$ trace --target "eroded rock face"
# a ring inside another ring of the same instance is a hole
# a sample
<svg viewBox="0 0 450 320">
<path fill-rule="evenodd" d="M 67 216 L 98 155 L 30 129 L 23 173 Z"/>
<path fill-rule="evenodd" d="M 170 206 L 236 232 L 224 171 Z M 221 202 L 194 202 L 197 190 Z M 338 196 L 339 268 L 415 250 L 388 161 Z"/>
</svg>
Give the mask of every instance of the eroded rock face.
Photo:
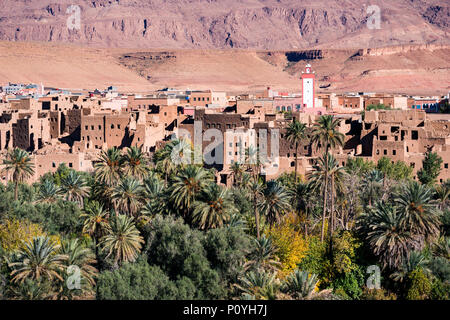
<svg viewBox="0 0 450 320">
<path fill-rule="evenodd" d="M 249 0 L 245 1 L 225 0 L 57 0 L 3 0 L 0 9 L 0 40 L 69 42 L 99 46 L 119 47 L 166 48 L 170 49 L 187 48 L 246 48 L 270 50 L 302 49 L 314 47 L 321 48 L 346 48 L 379 47 L 390 45 L 437 43 L 448 43 L 450 6 L 439 0 L 347 0 L 345 6 L 338 0 Z M 367 27 L 368 14 L 366 8 L 375 3 L 381 8 L 381 30 L 372 30 Z M 72 4 L 80 7 L 80 29 L 67 28 L 67 19 L 75 13 L 66 11 Z"/>
</svg>

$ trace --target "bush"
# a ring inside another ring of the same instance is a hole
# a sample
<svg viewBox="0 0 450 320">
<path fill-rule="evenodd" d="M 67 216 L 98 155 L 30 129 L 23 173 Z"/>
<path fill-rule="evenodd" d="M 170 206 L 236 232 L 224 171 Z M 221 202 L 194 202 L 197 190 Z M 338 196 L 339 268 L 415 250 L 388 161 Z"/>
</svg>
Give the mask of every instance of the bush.
<svg viewBox="0 0 450 320">
<path fill-rule="evenodd" d="M 42 227 L 27 220 L 7 219 L 0 226 L 0 244 L 3 250 L 7 252 L 11 252 L 22 248 L 24 243 L 30 241 L 35 237 L 44 236 L 45 232 L 43 231 Z"/>
<path fill-rule="evenodd" d="M 411 300 L 422 300 L 429 299 L 431 294 L 432 288 L 432 284 L 429 278 L 425 274 L 421 268 L 417 268 L 408 275 L 408 280 L 407 286 L 406 299 Z"/>
<path fill-rule="evenodd" d="M 318 274 L 319 278 L 323 279 L 325 272 L 324 267 L 326 264 L 327 259 L 326 256 L 326 243 L 321 243 L 319 237 L 311 237 L 308 241 L 308 248 L 306 252 L 304 257 L 298 265 L 298 269 L 306 271 L 312 274 Z"/>
<path fill-rule="evenodd" d="M 158 215 L 149 225 L 146 233 L 148 234 L 146 253 L 148 257 L 149 264 L 160 267 L 168 276 L 173 281 L 180 280 L 184 277 L 188 278 L 195 285 L 194 296 L 195 299 L 218 299 L 226 297 L 226 290 L 219 276 L 219 273 L 211 268 L 211 265 L 207 258 L 207 253 L 203 245 L 204 234 L 197 230 L 193 230 L 180 219 L 176 220 L 170 216 L 164 218 Z"/>
<path fill-rule="evenodd" d="M 442 158 L 436 153 L 432 152 L 427 152 L 424 160 L 423 161 L 423 167 L 418 171 L 417 176 L 419 180 L 422 184 L 434 184 L 441 171 L 441 166 L 443 162 Z"/>
<path fill-rule="evenodd" d="M 359 268 L 350 272 L 347 272 L 338 276 L 337 278 L 333 280 L 332 285 L 334 292 L 340 296 L 347 299 L 359 299 L 363 292 L 362 288 L 364 284 L 364 274 Z"/>
<path fill-rule="evenodd" d="M 388 292 L 382 288 L 378 289 L 369 289 L 365 287 L 361 296 L 360 297 L 361 300 L 396 300 L 397 298 L 395 294 Z"/>
<path fill-rule="evenodd" d="M 211 267 L 218 272 L 225 286 L 229 283 L 236 283 L 240 274 L 241 275 L 243 271 L 243 264 L 247 251 L 250 246 L 250 239 L 241 228 L 232 228 L 226 227 L 224 228 L 213 229 L 207 232 L 205 239 L 203 241 L 203 245 L 206 251 L 206 255 L 211 264 Z"/>
<path fill-rule="evenodd" d="M 432 283 L 431 296 L 429 297 L 433 300 L 449 300 L 450 292 L 450 286 L 449 282 L 444 283 L 438 279 L 434 279 Z"/>
<path fill-rule="evenodd" d="M 52 204 L 35 204 L 28 202 L 18 204 L 7 209 L 2 218 L 5 219 L 26 219 L 33 223 L 39 224 L 50 234 L 59 234 L 67 235 L 75 233 L 80 233 L 82 228 L 82 222 L 80 218 L 80 210 L 77 203 L 60 200 Z"/>
<path fill-rule="evenodd" d="M 133 264 L 127 263 L 117 270 L 103 272 L 99 275 L 97 283 L 97 298 L 101 300 L 161 300 L 176 299 L 178 296 L 178 290 L 175 283 L 170 281 L 168 276 L 157 266 L 150 266 L 143 258 L 138 262 Z M 183 289 L 182 291 L 187 291 Z"/>
<path fill-rule="evenodd" d="M 301 234 L 299 230 L 296 230 L 296 226 L 298 226 L 297 217 L 293 215 L 289 215 L 283 222 L 278 225 L 273 226 L 267 233 L 267 236 L 271 238 L 277 249 L 275 255 L 278 257 L 281 264 L 280 276 L 283 277 L 293 272 L 297 267 L 297 266 L 306 255 L 308 250 L 308 246 L 306 241 Z"/>
<path fill-rule="evenodd" d="M 409 166 L 403 161 L 399 161 L 392 163 L 390 159 L 386 157 L 382 157 L 377 164 L 377 169 L 379 170 L 389 178 L 394 180 L 399 181 L 407 179 L 412 179 L 413 168 Z"/>
</svg>

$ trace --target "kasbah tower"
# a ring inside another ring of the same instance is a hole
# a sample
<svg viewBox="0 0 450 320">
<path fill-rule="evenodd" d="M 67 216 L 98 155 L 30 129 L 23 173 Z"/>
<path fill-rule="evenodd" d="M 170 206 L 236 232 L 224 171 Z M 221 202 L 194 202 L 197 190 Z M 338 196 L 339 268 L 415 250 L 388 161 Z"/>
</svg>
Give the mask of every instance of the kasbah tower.
<svg viewBox="0 0 450 320">
<path fill-rule="evenodd" d="M 302 72 L 302 104 L 303 108 L 308 109 L 314 109 L 315 107 L 315 73 L 312 69 L 310 64 L 307 64 L 305 68 Z"/>
</svg>

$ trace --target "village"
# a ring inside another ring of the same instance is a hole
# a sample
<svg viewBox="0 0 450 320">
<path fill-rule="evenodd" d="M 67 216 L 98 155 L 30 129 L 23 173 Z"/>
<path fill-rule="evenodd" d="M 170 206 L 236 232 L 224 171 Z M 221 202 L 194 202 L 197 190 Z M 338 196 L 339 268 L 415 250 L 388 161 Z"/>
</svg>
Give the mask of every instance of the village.
<svg viewBox="0 0 450 320">
<path fill-rule="evenodd" d="M 319 153 L 307 139 L 297 149 L 284 138 L 287 125 L 295 119 L 311 127 L 320 115 L 330 114 L 340 119 L 339 131 L 345 135 L 344 145 L 333 152 L 340 165 L 345 165 L 349 158 L 361 158 L 375 162 L 384 156 L 394 161 L 402 161 L 413 168 L 414 176 L 421 168 L 426 152 L 434 152 L 444 159 L 438 181 L 442 183 L 450 178 L 449 162 L 450 158 L 450 114 L 441 112 L 448 104 L 449 95 L 426 97 L 363 92 L 342 94 L 318 94 L 313 67 L 307 64 L 299 81 L 299 93 L 278 92 L 268 87 L 264 92 L 231 95 L 226 92 L 186 90 L 168 88 L 142 95 L 120 93 L 114 85 L 102 91 L 96 90 L 86 93 L 74 93 L 64 89 L 46 88 L 41 84 L 10 84 L 0 87 L 0 155 L 4 156 L 9 148 L 20 148 L 31 153 L 36 172 L 27 182 L 34 182 L 47 172 L 55 172 L 62 163 L 75 170 L 90 172 L 101 151 L 114 147 L 121 149 L 133 146 L 140 147 L 149 156 L 172 139 L 188 136 L 193 143 L 201 144 L 203 151 L 207 150 L 224 158 L 209 165 L 217 170 L 216 178 L 218 183 L 227 185 L 231 183 L 231 164 L 241 161 L 244 148 L 256 143 L 257 149 L 266 149 L 272 152 L 270 160 L 263 164 L 267 180 L 273 179 L 285 172 L 294 172 L 296 164 L 298 173 L 305 176 L 311 169 Z M 215 144 L 220 151 L 207 149 L 209 143 L 206 138 L 194 139 L 195 123 L 201 124 L 202 133 L 210 129 L 216 129 L 224 135 L 223 140 Z M 271 131 L 279 132 L 276 149 L 272 144 Z M 0 180 L 4 185 L 11 179 L 3 172 Z M 259 137 L 261 131 L 268 132 L 264 141 Z M 241 134 L 226 135 L 231 130 Z"/>
</svg>

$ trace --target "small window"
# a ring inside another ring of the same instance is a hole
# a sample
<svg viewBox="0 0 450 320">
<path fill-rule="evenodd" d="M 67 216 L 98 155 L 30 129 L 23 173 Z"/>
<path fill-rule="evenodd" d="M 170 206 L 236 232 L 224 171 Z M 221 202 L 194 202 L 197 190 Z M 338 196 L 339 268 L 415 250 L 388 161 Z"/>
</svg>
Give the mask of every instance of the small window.
<svg viewBox="0 0 450 320">
<path fill-rule="evenodd" d="M 73 164 L 71 163 L 69 163 L 69 167 L 72 168 L 73 166 Z"/>
<path fill-rule="evenodd" d="M 444 166 L 445 169 L 448 169 L 448 163 L 445 163 Z"/>
<path fill-rule="evenodd" d="M 413 130 L 412 133 L 412 140 L 418 140 L 419 137 L 418 132 L 419 131 Z"/>
<path fill-rule="evenodd" d="M 384 149 L 383 154 L 386 155 L 387 155 L 387 151 L 388 150 Z"/>
<path fill-rule="evenodd" d="M 393 150 L 392 153 L 394 155 L 396 155 L 396 150 Z"/>
</svg>

